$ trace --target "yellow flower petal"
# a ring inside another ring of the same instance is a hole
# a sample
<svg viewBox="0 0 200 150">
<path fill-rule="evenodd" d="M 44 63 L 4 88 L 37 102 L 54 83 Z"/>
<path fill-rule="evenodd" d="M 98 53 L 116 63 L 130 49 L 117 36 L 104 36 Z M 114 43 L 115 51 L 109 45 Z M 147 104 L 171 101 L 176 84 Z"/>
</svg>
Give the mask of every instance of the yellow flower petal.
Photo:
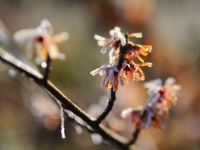
<svg viewBox="0 0 200 150">
<path fill-rule="evenodd" d="M 67 40 L 69 38 L 69 34 L 67 32 L 63 32 L 61 33 L 56 35 L 52 37 L 52 42 L 56 43 L 60 43 Z"/>
</svg>

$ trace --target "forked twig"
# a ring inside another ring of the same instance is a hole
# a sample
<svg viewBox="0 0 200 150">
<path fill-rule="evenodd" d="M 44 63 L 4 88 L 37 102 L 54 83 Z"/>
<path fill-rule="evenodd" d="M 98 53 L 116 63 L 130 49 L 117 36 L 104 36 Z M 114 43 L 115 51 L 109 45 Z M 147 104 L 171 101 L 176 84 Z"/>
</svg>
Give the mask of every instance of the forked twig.
<svg viewBox="0 0 200 150">
<path fill-rule="evenodd" d="M 72 112 L 82 119 L 86 124 L 92 128 L 94 132 L 100 134 L 104 140 L 106 140 L 124 150 L 130 150 L 129 145 L 127 147 L 128 142 L 129 141 L 125 138 L 117 134 L 105 127 L 101 124 L 96 124 L 96 120 L 92 119 L 89 115 L 75 104 L 68 98 L 57 88 L 47 79 L 46 83 L 43 82 L 44 77 L 38 72 L 33 69 L 19 60 L 4 50 L 0 48 L 0 60 L 6 64 L 7 64 L 11 66 L 20 72 L 25 74 L 28 77 L 32 79 L 40 86 L 47 91 L 47 92 L 54 100 L 58 101 L 62 104 L 63 108 Z M 102 118 L 103 120 L 109 112 L 113 105 L 112 103 L 114 102 L 115 98 L 115 93 L 112 89 L 111 94 L 111 104 L 109 104 L 107 110 L 102 116 L 99 120 L 101 122 Z"/>
</svg>

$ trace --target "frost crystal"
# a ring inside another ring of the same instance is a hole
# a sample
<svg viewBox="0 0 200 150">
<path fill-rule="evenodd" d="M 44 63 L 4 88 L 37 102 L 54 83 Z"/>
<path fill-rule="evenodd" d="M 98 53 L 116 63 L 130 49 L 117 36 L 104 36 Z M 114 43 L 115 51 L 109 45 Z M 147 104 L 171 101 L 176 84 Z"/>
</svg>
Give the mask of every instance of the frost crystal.
<svg viewBox="0 0 200 150">
<path fill-rule="evenodd" d="M 65 133 L 64 119 L 64 110 L 61 104 L 61 102 L 57 101 L 58 105 L 59 103 L 60 109 L 61 123 L 61 134 L 63 139 L 66 138 Z"/>
<path fill-rule="evenodd" d="M 63 107 L 60 108 L 61 116 L 61 132 L 63 140 L 65 137 L 66 139 L 65 133 L 64 120 L 64 116 Z"/>
</svg>

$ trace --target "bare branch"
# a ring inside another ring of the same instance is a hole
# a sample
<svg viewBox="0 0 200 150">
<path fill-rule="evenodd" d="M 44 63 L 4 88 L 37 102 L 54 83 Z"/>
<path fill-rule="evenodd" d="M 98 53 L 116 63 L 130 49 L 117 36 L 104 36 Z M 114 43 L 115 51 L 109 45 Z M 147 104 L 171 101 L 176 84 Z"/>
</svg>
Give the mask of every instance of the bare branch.
<svg viewBox="0 0 200 150">
<path fill-rule="evenodd" d="M 32 79 L 40 86 L 45 89 L 50 96 L 55 100 L 60 101 L 64 109 L 71 111 L 79 117 L 86 123 L 97 133 L 101 135 L 104 140 L 106 140 L 124 150 L 129 150 L 129 147 L 127 147 L 128 140 L 125 138 L 113 132 L 107 128 L 100 124 L 97 124 L 95 120 L 94 120 L 84 111 L 75 104 L 68 98 L 57 88 L 56 88 L 48 79 L 46 83 L 43 82 L 43 75 L 42 75 L 16 58 L 2 49 L 0 49 L 0 60 L 5 63 L 8 64 L 20 72 L 25 74 L 28 77 Z M 111 92 L 113 96 L 111 101 L 115 101 L 115 92 L 111 91 L 113 92 Z"/>
</svg>

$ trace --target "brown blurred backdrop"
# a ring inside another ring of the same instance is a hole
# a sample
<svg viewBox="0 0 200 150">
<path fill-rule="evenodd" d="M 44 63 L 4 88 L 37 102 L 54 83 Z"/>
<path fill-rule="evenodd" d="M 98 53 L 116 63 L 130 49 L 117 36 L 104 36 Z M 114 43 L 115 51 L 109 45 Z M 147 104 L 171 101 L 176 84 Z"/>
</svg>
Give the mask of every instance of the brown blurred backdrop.
<svg viewBox="0 0 200 150">
<path fill-rule="evenodd" d="M 66 61 L 57 60 L 53 61 L 53 69 L 50 75 L 50 79 L 71 99 L 83 109 L 87 110 L 89 105 L 97 103 L 100 98 L 106 101 L 106 90 L 99 88 L 101 77 L 97 76 L 93 77 L 89 74 L 90 71 L 108 62 L 108 56 L 100 54 L 100 49 L 93 37 L 95 33 L 109 38 L 109 30 L 117 26 L 121 27 L 123 32 L 143 32 L 143 38 L 139 39 L 130 39 L 134 42 L 140 44 L 151 44 L 153 47 L 153 52 L 144 60 L 153 62 L 153 68 L 143 68 L 146 75 L 146 81 L 158 78 L 165 79 L 169 76 L 173 76 L 182 87 L 177 104 L 172 108 L 166 129 L 162 131 L 153 129 L 147 130 L 141 133 L 136 144 L 140 149 L 149 150 L 200 150 L 200 82 L 199 78 L 200 72 L 200 4 L 200 0 L 132 0 L 111 0 L 105 1 L 101 0 L 95 1 L 90 0 L 86 1 L 80 0 L 46 0 L 42 1 L 36 0 L 0 0 L 0 18 L 12 34 L 23 28 L 34 28 L 38 26 L 43 19 L 48 19 L 52 24 L 55 34 L 66 30 L 71 36 L 67 42 L 58 45 L 61 52 L 65 53 L 67 57 Z M 74 127 L 66 122 L 66 139 L 62 139 L 60 132 L 59 109 L 44 91 L 27 78 L 18 73 L 14 76 L 12 76 L 13 71 L 6 65 L 0 64 L 0 150 L 39 150 L 93 150 L 111 149 L 113 148 L 106 144 L 97 145 L 93 144 L 89 134 L 85 132 L 81 135 L 77 135 Z M 130 82 L 128 86 L 120 87 L 117 93 L 117 100 L 112 114 L 121 121 L 120 117 L 120 111 L 128 107 L 137 107 L 145 104 L 147 97 L 146 91 L 142 87 L 143 82 Z M 125 131 L 117 122 L 110 117 L 110 123 L 115 125 L 116 130 L 130 138 L 132 133 Z M 131 125 L 126 126 L 130 129 L 131 131 Z"/>
</svg>

